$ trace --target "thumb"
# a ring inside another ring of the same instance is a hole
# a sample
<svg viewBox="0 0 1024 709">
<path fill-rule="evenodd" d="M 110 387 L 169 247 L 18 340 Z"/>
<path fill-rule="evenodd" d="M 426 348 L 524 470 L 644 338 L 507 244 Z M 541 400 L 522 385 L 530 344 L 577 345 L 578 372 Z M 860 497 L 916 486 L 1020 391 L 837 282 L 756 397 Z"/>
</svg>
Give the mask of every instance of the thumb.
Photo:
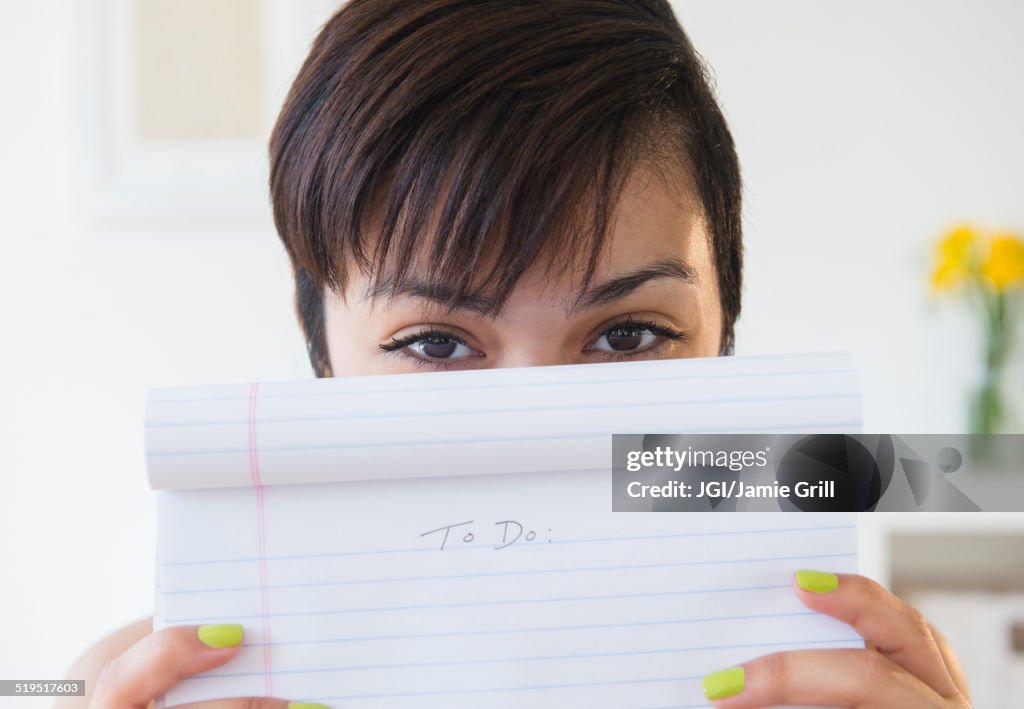
<svg viewBox="0 0 1024 709">
<path fill-rule="evenodd" d="M 243 635 L 243 628 L 238 624 L 201 625 L 188 625 L 168 627 L 144 637 L 105 667 L 97 679 L 89 709 L 143 709 L 186 677 L 201 673 L 226 663 L 240 651 Z M 252 709 L 285 709 L 288 702 L 278 699 L 245 700 Z M 218 702 L 214 706 L 227 706 L 238 705 Z"/>
</svg>

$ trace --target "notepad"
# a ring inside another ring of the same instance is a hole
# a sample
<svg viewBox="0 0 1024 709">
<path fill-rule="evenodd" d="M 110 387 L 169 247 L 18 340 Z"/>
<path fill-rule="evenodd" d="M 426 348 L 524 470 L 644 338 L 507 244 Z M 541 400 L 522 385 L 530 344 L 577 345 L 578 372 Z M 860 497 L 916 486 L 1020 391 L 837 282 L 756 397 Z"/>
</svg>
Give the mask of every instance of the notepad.
<svg viewBox="0 0 1024 709">
<path fill-rule="evenodd" d="M 864 645 L 850 627 L 805 609 L 791 592 L 790 575 L 798 568 L 856 571 L 856 519 L 850 514 L 690 513 L 611 513 L 611 433 L 860 432 L 860 399 L 851 360 L 841 353 L 768 357 L 737 357 L 359 377 L 153 390 L 146 405 L 148 479 L 157 492 L 158 540 L 154 626 L 225 622 L 243 623 L 246 641 L 238 656 L 224 666 L 185 680 L 166 694 L 164 705 L 238 696 L 273 696 L 343 707 L 704 707 L 700 676 L 771 651 Z"/>
</svg>

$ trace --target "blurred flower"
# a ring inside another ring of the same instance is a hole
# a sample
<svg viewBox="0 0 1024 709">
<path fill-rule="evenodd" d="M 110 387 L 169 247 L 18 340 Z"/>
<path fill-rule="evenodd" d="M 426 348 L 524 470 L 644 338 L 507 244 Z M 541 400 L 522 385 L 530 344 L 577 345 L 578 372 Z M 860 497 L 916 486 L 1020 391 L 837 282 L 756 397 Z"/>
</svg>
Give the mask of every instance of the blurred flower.
<svg viewBox="0 0 1024 709">
<path fill-rule="evenodd" d="M 946 291 L 954 288 L 967 280 L 971 274 L 971 248 L 977 239 L 974 229 L 965 225 L 960 225 L 947 232 L 937 245 L 938 259 L 932 277 L 932 288 L 937 291 Z"/>
<path fill-rule="evenodd" d="M 1017 290 L 1024 291 L 1024 243 L 1019 236 L 1006 232 L 989 234 L 962 223 L 946 232 L 936 245 L 936 260 L 931 282 L 934 291 L 941 292 L 963 286 L 984 334 L 980 382 L 971 399 L 969 416 L 971 433 L 988 434 L 1018 428 L 1019 424 L 1011 423 L 1012 416 L 1004 392 L 1004 367 L 1011 354 L 1014 330 L 1024 302 Z"/>
<path fill-rule="evenodd" d="M 1024 281 L 1024 243 L 1013 235 L 1008 233 L 996 235 L 991 241 L 989 254 L 981 265 L 981 274 L 988 283 L 998 291 L 1004 290 L 1020 281 Z"/>
</svg>

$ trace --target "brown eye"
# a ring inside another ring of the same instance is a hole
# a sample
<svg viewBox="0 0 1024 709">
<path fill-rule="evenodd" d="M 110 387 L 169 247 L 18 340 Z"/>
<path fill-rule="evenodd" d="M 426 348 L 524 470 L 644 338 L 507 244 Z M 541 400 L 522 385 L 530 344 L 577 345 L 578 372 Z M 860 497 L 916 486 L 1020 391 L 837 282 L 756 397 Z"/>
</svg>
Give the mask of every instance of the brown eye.
<svg viewBox="0 0 1024 709">
<path fill-rule="evenodd" d="M 470 364 L 470 360 L 484 358 L 484 353 L 475 349 L 456 334 L 440 330 L 426 330 L 400 337 L 393 337 L 390 342 L 380 344 L 378 348 L 389 353 L 399 353 L 423 365 L 430 365 L 440 368 Z"/>
<path fill-rule="evenodd" d="M 617 351 L 627 351 L 635 349 L 643 344 L 645 328 L 637 328 L 617 327 L 611 329 L 605 333 L 605 339 L 612 350 Z"/>
<path fill-rule="evenodd" d="M 440 337 L 431 337 L 420 342 L 420 352 L 427 357 L 436 358 L 449 358 L 454 354 L 459 343 L 450 338 Z"/>
<path fill-rule="evenodd" d="M 459 360 L 481 355 L 456 336 L 442 333 L 425 333 L 397 343 L 402 348 L 409 350 L 421 359 L 430 360 Z"/>
<path fill-rule="evenodd" d="M 595 351 L 607 353 L 630 354 L 637 354 L 652 351 L 667 340 L 679 340 L 686 336 L 682 332 L 650 322 L 637 322 L 626 321 L 610 326 L 585 348 L 586 351 Z"/>
</svg>

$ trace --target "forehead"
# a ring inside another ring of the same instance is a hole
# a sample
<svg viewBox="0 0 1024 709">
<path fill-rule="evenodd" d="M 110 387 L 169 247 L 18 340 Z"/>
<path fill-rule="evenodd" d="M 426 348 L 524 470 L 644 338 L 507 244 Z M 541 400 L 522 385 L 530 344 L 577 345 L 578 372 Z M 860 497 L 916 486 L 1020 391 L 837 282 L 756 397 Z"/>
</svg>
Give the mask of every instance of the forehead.
<svg viewBox="0 0 1024 709">
<path fill-rule="evenodd" d="M 596 275 L 603 274 L 607 275 L 656 259 L 693 256 L 703 248 L 710 251 L 710 242 L 701 205 L 688 174 L 676 166 L 653 165 L 645 164 L 632 171 L 613 212 L 613 221 L 608 242 L 598 261 Z"/>
<path fill-rule="evenodd" d="M 513 288 L 518 293 L 528 292 L 532 298 L 549 298 L 562 301 L 581 294 L 594 284 L 671 259 L 678 260 L 692 275 L 692 282 L 714 281 L 710 236 L 703 211 L 690 175 L 674 162 L 656 164 L 648 162 L 637 164 L 624 181 L 613 208 L 608 211 L 607 235 L 599 250 L 591 254 L 592 241 L 585 239 L 577 241 L 554 239 L 524 271 Z M 469 267 L 473 270 L 469 288 L 453 289 L 451 274 L 439 270 L 427 247 L 416 251 L 408 265 L 402 269 L 387 263 L 375 272 L 368 269 L 354 269 L 348 291 L 362 300 L 372 302 L 401 295 L 424 295 L 433 300 L 443 300 L 448 293 L 451 307 L 468 307 L 484 311 L 500 311 L 505 301 L 495 302 L 490 276 L 509 265 L 498 262 L 501 257 L 486 253 Z"/>
</svg>

